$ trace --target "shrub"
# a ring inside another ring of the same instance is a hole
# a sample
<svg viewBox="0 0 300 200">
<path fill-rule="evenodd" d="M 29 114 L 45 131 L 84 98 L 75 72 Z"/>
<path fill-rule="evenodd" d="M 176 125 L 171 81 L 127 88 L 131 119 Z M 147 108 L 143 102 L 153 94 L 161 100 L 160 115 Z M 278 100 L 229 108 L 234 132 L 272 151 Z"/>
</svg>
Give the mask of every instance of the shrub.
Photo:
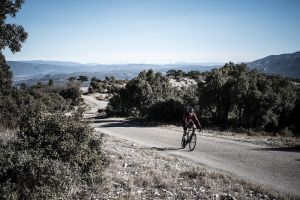
<svg viewBox="0 0 300 200">
<path fill-rule="evenodd" d="M 0 51 L 0 93 L 11 89 L 12 79 L 12 73 L 9 66 L 7 64 L 4 57 Z"/>
<path fill-rule="evenodd" d="M 102 183 L 103 179 L 103 170 L 106 165 L 106 160 L 102 150 L 102 139 L 94 137 L 93 130 L 87 123 L 81 122 L 71 117 L 67 117 L 62 114 L 46 114 L 39 112 L 40 108 L 38 104 L 30 104 L 22 109 L 22 113 L 19 122 L 18 140 L 9 142 L 5 145 L 1 141 L 0 152 L 1 157 L 0 160 L 0 199 L 4 198 L 17 199 L 71 199 L 76 198 L 80 195 L 83 198 L 91 198 L 92 191 Z"/>
<path fill-rule="evenodd" d="M 34 117 L 29 116 L 25 121 L 20 123 L 19 137 L 23 140 L 25 146 L 30 149 L 42 150 L 45 157 L 52 159 L 56 159 L 76 165 L 78 165 L 88 180 L 91 173 L 100 162 L 103 156 L 101 152 L 101 140 L 95 139 L 93 133 L 93 129 L 86 123 L 78 121 L 71 117 L 67 117 L 62 114 L 45 115 L 41 115 Z"/>
<path fill-rule="evenodd" d="M 126 84 L 125 88 L 120 89 L 116 95 L 110 99 L 108 107 L 108 113 L 119 115 L 128 116 L 136 116 L 143 117 L 148 114 L 150 107 L 157 103 L 173 98 L 174 91 L 170 84 L 168 79 L 160 73 L 156 73 L 152 70 L 147 71 L 143 71 L 135 78 L 131 80 Z"/>
<path fill-rule="evenodd" d="M 70 164 L 57 160 L 44 158 L 36 152 L 24 150 L 20 150 L 17 148 L 17 144 L 9 144 L 9 146 L 0 146 L 1 159 L 0 178 L 2 181 L 0 183 L 0 198 L 5 199 L 50 199 L 67 198 L 69 191 L 79 183 L 80 178 L 75 168 L 72 168 Z"/>
<path fill-rule="evenodd" d="M 0 93 L 0 129 L 2 128 L 9 129 L 13 129 L 17 126 L 18 108 L 17 104 L 11 96 L 12 95 L 1 95 Z"/>
<path fill-rule="evenodd" d="M 171 121 L 180 120 L 180 104 L 189 105 L 195 109 L 204 123 L 208 125 L 226 128 L 236 127 L 252 129 L 256 131 L 264 131 L 276 133 L 288 126 L 289 131 L 285 130 L 279 134 L 292 135 L 286 132 L 292 131 L 294 136 L 299 136 L 300 130 L 299 120 L 300 100 L 300 91 L 299 87 L 290 81 L 279 76 L 261 74 L 254 70 L 249 69 L 245 63 L 235 64 L 230 62 L 218 69 L 203 73 L 193 71 L 186 73 L 180 70 L 169 70 L 165 76 L 152 70 L 147 71 L 143 71 L 135 78 L 131 80 L 110 99 L 107 109 L 107 115 L 114 116 L 148 117 L 155 120 Z M 170 85 L 168 77 L 174 77 L 180 79 L 183 77 L 193 78 L 198 81 L 198 86 L 192 85 L 188 87 L 174 88 Z M 169 99 L 175 99 L 173 102 Z"/>
<path fill-rule="evenodd" d="M 293 136 L 293 132 L 287 127 L 285 127 L 280 131 L 280 135 L 287 137 L 289 137 Z"/>
<path fill-rule="evenodd" d="M 105 79 L 104 80 L 100 80 L 94 77 L 91 79 L 89 91 L 91 93 L 95 92 L 104 93 L 117 93 L 127 81 L 125 80 L 116 80 L 116 78 L 112 76 L 110 77 L 105 77 Z"/>
<path fill-rule="evenodd" d="M 221 68 L 209 72 L 204 83 L 199 82 L 198 87 L 199 106 L 204 117 L 210 116 L 209 117 L 214 125 L 227 126 L 237 126 L 241 127 L 254 128 L 257 130 L 263 130 L 276 131 L 277 128 L 283 125 L 284 120 L 280 120 L 281 117 L 290 112 L 294 108 L 296 99 L 296 88 L 292 83 L 278 76 L 269 76 L 257 73 L 256 71 L 248 69 L 246 64 L 239 64 L 227 63 Z"/>
<path fill-rule="evenodd" d="M 172 99 L 164 102 L 160 102 L 152 106 L 149 111 L 149 115 L 148 117 L 153 120 L 157 120 L 167 122 L 176 122 L 181 121 L 182 117 L 184 113 L 184 105 L 179 101 L 177 101 Z"/>
<path fill-rule="evenodd" d="M 69 106 L 67 102 L 63 97 L 56 93 L 52 93 L 48 94 L 44 94 L 41 99 L 41 100 L 47 109 L 48 111 L 53 112 L 61 112 L 65 111 L 69 109 Z"/>
<path fill-rule="evenodd" d="M 71 105 L 75 105 L 74 106 L 79 104 L 81 100 L 81 94 L 79 85 L 75 84 L 70 84 L 69 86 L 61 91 L 60 94 L 64 99 L 68 99 L 71 100 Z"/>
</svg>

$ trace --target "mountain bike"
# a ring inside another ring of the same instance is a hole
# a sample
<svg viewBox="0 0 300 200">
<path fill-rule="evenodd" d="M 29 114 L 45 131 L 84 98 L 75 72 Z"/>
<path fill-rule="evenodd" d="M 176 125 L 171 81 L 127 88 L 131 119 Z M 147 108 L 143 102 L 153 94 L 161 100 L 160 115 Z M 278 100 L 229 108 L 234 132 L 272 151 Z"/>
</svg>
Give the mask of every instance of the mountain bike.
<svg viewBox="0 0 300 200">
<path fill-rule="evenodd" d="M 188 128 L 187 126 L 187 132 L 185 136 L 184 135 L 182 136 L 181 145 L 183 149 L 185 148 L 188 143 L 189 145 L 189 150 L 192 151 L 194 150 L 196 145 L 197 140 L 196 133 L 195 135 L 196 127 L 194 123 L 191 127 L 191 125 L 187 124 Z M 200 129 L 199 131 L 201 131 Z"/>
</svg>

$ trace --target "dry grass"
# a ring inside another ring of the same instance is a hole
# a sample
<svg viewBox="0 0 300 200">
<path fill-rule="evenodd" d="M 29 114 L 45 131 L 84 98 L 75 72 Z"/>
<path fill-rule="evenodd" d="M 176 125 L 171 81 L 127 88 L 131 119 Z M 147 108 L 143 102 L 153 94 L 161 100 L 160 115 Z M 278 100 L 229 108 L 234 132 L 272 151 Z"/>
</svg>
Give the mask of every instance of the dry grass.
<svg viewBox="0 0 300 200">
<path fill-rule="evenodd" d="M 219 200 L 223 199 L 227 200 L 232 199 L 296 199 L 296 197 L 279 194 L 269 189 L 253 185 L 231 176 L 217 172 L 212 171 L 202 166 L 175 156 L 152 150 L 143 146 L 136 145 L 128 141 L 117 139 L 109 136 L 105 136 L 106 141 L 104 149 L 110 156 L 111 163 L 106 172 L 106 179 L 99 199 L 212 199 Z"/>
</svg>

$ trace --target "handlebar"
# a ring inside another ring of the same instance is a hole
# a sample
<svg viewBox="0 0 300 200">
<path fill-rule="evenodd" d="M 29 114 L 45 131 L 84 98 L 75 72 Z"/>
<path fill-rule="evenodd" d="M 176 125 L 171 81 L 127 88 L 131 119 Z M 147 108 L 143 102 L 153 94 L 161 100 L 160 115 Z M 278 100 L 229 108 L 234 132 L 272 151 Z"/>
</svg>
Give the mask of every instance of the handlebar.
<svg viewBox="0 0 300 200">
<path fill-rule="evenodd" d="M 193 121 L 193 125 L 191 125 L 187 123 L 185 123 L 188 127 L 189 128 L 198 129 L 199 131 L 200 133 L 202 130 L 202 128 L 201 127 L 197 128 L 194 122 Z"/>
</svg>

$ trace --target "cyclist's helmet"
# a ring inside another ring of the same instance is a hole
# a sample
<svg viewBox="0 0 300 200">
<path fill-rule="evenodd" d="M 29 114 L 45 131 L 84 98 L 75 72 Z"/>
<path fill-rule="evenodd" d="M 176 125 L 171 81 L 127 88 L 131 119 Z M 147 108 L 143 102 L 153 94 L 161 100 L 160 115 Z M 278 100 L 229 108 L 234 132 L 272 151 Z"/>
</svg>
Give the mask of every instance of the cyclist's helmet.
<svg viewBox="0 0 300 200">
<path fill-rule="evenodd" d="M 194 112 L 194 109 L 192 107 L 188 106 L 186 108 L 186 113 L 190 114 Z"/>
<path fill-rule="evenodd" d="M 190 109 L 190 113 L 194 113 L 194 110 L 191 106 Z"/>
</svg>

